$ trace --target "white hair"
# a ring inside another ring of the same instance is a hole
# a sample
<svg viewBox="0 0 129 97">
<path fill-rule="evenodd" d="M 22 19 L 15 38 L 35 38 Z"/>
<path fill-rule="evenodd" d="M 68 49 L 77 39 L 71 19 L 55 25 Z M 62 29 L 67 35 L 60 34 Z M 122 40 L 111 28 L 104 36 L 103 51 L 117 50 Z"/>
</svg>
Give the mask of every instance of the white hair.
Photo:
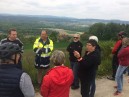
<svg viewBox="0 0 129 97">
<path fill-rule="evenodd" d="M 92 39 L 96 41 L 97 43 L 98 41 L 98 37 L 96 36 L 91 36 L 90 35 L 89 40 Z"/>
</svg>

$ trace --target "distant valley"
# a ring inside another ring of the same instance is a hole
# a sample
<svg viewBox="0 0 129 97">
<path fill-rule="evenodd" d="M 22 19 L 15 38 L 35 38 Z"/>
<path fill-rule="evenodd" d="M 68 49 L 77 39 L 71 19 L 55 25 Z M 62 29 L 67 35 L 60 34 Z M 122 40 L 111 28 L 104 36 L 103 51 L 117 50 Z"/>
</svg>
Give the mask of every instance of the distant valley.
<svg viewBox="0 0 129 97">
<path fill-rule="evenodd" d="M 89 27 L 94 24 L 97 23 L 112 23 L 125 24 L 129 24 L 129 21 L 113 20 L 94 19 L 80 19 L 65 17 L 50 16 L 34 15 L 16 15 L 4 14 L 0 14 L 0 30 L 1 32 L 5 32 L 10 28 L 15 28 L 19 30 L 21 32 L 26 31 L 28 33 L 32 33 L 32 32 L 34 33 L 40 31 L 42 29 L 47 28 L 59 30 L 60 29 L 68 30 L 68 33 L 80 32 L 84 32 L 88 31 Z"/>
</svg>

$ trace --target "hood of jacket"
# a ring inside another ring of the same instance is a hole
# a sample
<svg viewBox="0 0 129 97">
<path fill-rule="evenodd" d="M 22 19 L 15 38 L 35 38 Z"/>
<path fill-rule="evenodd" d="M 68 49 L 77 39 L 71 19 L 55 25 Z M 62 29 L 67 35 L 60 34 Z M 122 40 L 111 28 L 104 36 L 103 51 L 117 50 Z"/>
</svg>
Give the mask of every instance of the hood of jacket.
<svg viewBox="0 0 129 97">
<path fill-rule="evenodd" d="M 54 83 L 58 85 L 64 85 L 72 81 L 70 80 L 73 80 L 73 74 L 72 70 L 65 66 L 57 66 L 53 68 L 49 71 L 48 71 L 47 75 L 48 73 L 49 77 L 53 82 Z"/>
</svg>

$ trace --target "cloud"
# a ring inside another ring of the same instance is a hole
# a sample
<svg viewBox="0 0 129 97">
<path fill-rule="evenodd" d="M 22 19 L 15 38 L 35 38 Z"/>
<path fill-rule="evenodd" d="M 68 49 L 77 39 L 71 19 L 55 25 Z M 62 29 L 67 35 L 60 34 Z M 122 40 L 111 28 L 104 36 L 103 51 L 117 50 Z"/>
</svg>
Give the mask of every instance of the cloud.
<svg viewBox="0 0 129 97">
<path fill-rule="evenodd" d="M 20 14 L 40 15 L 46 15 L 63 16 L 79 18 L 88 18 L 105 19 L 114 19 L 129 20 L 129 15 L 128 11 L 129 7 L 129 3 L 128 0 L 0 0 L 0 12 L 3 13 Z"/>
</svg>

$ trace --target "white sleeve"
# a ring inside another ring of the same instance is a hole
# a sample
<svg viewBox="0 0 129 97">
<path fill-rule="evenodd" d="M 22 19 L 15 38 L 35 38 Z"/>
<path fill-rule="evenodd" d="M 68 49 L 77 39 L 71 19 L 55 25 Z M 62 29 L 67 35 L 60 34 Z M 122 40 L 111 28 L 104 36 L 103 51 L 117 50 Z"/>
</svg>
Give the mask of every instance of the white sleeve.
<svg viewBox="0 0 129 97">
<path fill-rule="evenodd" d="M 27 73 L 23 73 L 21 76 L 20 83 L 20 88 L 24 96 L 25 97 L 35 97 L 35 93 L 33 85 L 30 77 Z"/>
</svg>

